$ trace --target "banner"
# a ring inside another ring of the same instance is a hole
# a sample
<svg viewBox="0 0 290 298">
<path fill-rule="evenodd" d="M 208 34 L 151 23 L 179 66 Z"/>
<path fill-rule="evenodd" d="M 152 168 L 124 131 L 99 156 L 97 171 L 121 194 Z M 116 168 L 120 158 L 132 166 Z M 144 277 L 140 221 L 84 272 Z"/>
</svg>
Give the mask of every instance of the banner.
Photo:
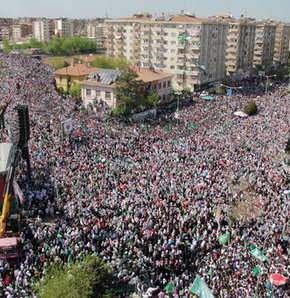
<svg viewBox="0 0 290 298">
<path fill-rule="evenodd" d="M 73 129 L 73 122 L 71 118 L 69 119 L 68 119 L 62 122 L 63 132 L 64 133 L 68 133 L 72 131 Z"/>
<path fill-rule="evenodd" d="M 200 297 L 201 298 L 214 298 L 214 297 L 211 291 L 208 287 L 206 283 L 200 277 L 196 277 L 193 283 L 190 287 L 189 290 L 193 293 Z"/>
<path fill-rule="evenodd" d="M 25 198 L 23 193 L 21 189 L 16 181 L 14 181 L 13 184 L 14 193 L 17 195 L 20 201 L 21 205 L 23 205 L 25 201 Z"/>
<path fill-rule="evenodd" d="M 263 262 L 267 260 L 267 257 L 264 255 L 262 253 L 259 249 L 254 249 L 249 252 L 254 256 L 254 257 Z"/>
<path fill-rule="evenodd" d="M 222 235 L 218 238 L 218 240 L 220 245 L 223 245 L 228 243 L 229 239 L 229 234 L 227 233 Z"/>
</svg>

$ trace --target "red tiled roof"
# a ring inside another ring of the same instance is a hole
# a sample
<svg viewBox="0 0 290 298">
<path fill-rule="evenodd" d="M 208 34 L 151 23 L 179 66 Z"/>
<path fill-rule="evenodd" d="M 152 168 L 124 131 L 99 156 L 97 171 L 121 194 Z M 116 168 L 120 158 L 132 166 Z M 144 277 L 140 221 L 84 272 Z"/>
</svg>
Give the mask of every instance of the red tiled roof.
<svg viewBox="0 0 290 298">
<path fill-rule="evenodd" d="M 79 64 L 69 66 L 55 71 L 53 73 L 57 75 L 64 75 L 77 76 L 81 76 L 88 75 L 88 74 L 97 70 L 97 68 L 88 66 L 84 64 L 79 63 Z"/>
</svg>

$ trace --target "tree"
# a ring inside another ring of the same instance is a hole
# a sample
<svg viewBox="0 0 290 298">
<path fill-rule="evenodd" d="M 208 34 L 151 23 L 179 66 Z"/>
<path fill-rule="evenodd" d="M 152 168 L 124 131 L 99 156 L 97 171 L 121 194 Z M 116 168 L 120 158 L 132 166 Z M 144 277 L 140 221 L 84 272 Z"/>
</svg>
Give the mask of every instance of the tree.
<svg viewBox="0 0 290 298">
<path fill-rule="evenodd" d="M 131 64 L 130 63 L 126 58 L 121 56 L 114 58 L 106 57 L 102 56 L 97 58 L 91 62 L 91 65 L 97 68 L 112 69 L 128 70 Z"/>
<path fill-rule="evenodd" d="M 116 88 L 116 98 L 126 105 L 126 106 L 129 111 L 138 107 L 144 98 L 145 96 L 145 92 L 143 86 L 144 82 L 140 80 L 135 80 L 138 76 L 136 72 L 134 71 L 124 71 L 119 77 L 117 81 L 116 82 L 117 87 Z"/>
<path fill-rule="evenodd" d="M 69 89 L 69 94 L 74 98 L 78 100 L 81 98 L 81 85 L 78 83 L 76 83 L 72 85 Z"/>
<path fill-rule="evenodd" d="M 257 114 L 258 110 L 258 109 L 257 105 L 255 101 L 249 101 L 249 103 L 248 101 L 244 107 L 243 112 L 250 116 Z"/>
<path fill-rule="evenodd" d="M 219 84 L 219 86 L 218 84 L 215 88 L 215 92 L 220 95 L 224 94 L 225 92 L 225 87 L 224 86 Z"/>
<path fill-rule="evenodd" d="M 54 264 L 49 267 L 48 272 L 43 278 L 40 284 L 36 288 L 36 293 L 39 298 L 49 298 L 53 297 L 58 298 L 92 298 L 105 297 L 111 287 L 112 280 L 112 276 L 107 267 L 100 258 L 93 256 L 86 256 L 83 260 L 75 263 L 70 266 L 65 265 Z"/>
</svg>

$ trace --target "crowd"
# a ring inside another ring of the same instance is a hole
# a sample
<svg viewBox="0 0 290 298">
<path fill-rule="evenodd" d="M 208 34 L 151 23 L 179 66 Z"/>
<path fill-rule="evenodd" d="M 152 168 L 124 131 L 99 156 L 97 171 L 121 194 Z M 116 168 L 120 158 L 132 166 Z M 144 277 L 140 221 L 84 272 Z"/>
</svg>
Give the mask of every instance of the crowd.
<svg viewBox="0 0 290 298">
<path fill-rule="evenodd" d="M 219 97 L 214 101 L 197 100 L 194 104 L 181 110 L 178 121 L 171 118 L 154 123 L 126 124 L 99 121 L 96 117 L 83 113 L 69 97 L 64 97 L 55 91 L 51 68 L 35 60 L 15 55 L 0 54 L 0 65 L 5 69 L 1 76 L 0 95 L 1 101 L 10 101 L 5 118 L 8 128 L 13 119 L 13 107 L 18 103 L 28 104 L 31 123 L 31 136 L 29 145 L 32 168 L 32 178 L 29 184 L 24 170 L 18 171 L 18 180 L 25 194 L 26 201 L 22 211 L 23 217 L 40 219 L 24 226 L 21 234 L 24 255 L 19 265 L 10 265 L 2 260 L 0 264 L 0 294 L 5 297 L 33 297 L 31 286 L 45 271 L 46 266 L 52 261 L 64 263 L 80 259 L 87 254 L 98 254 L 111 266 L 117 279 L 136 285 L 136 292 L 142 297 L 190 297 L 189 288 L 196 276 L 201 276 L 216 297 L 263 297 L 286 297 L 290 294 L 289 283 L 283 286 L 268 286 L 268 274 L 279 273 L 289 277 L 289 225 L 289 175 L 283 161 L 283 154 L 289 135 L 289 123 L 290 95 L 280 98 L 276 95 L 284 87 L 278 84 L 269 94 L 264 94 L 264 88 L 254 81 L 255 89 L 252 93 L 250 81 L 235 95 Z M 232 113 L 241 109 L 250 98 L 257 101 L 259 112 L 255 117 L 239 118 Z M 72 117 L 74 127 L 72 132 L 62 136 L 59 123 Z M 259 249 L 268 259 L 262 263 L 249 252 L 255 248 Z M 41 218 L 57 218 L 54 224 L 44 225 Z M 224 233 L 228 235 L 228 242 L 221 244 L 219 240 Z M 7 132 L 2 131 L 2 140 L 7 140 Z M 254 268 L 259 268 L 259 275 L 252 273 Z"/>
</svg>

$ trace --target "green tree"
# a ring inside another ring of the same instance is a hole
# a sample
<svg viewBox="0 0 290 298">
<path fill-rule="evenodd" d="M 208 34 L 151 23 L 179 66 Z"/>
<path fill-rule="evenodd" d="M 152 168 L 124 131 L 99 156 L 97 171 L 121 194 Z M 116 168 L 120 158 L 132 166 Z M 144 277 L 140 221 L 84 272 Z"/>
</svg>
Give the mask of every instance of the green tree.
<svg viewBox="0 0 290 298">
<path fill-rule="evenodd" d="M 10 52 L 12 50 L 12 46 L 10 44 L 8 40 L 3 40 L 3 50 L 6 52 Z"/>
<path fill-rule="evenodd" d="M 126 105 L 127 109 L 130 110 L 137 108 L 143 100 L 145 96 L 145 92 L 143 86 L 144 82 L 140 80 L 135 80 L 138 76 L 136 72 L 134 71 L 124 71 L 119 77 L 117 81 L 116 82 L 117 87 L 116 88 L 116 98 Z"/>
<path fill-rule="evenodd" d="M 72 85 L 69 89 L 69 94 L 74 98 L 78 100 L 81 98 L 81 85 L 78 83 L 76 83 Z"/>
<path fill-rule="evenodd" d="M 215 88 L 215 92 L 220 95 L 224 94 L 225 92 L 225 87 L 224 86 L 219 84 L 219 86 L 218 84 Z"/>
<path fill-rule="evenodd" d="M 70 266 L 66 266 L 53 264 L 48 270 L 48 272 L 44 277 L 40 284 L 36 288 L 36 293 L 39 298 L 49 298 L 53 297 L 58 298 L 91 298 L 106 297 L 107 294 L 111 287 L 112 277 L 108 267 L 104 264 L 102 260 L 94 256 L 88 256 L 83 260 L 75 263 Z"/>
<path fill-rule="evenodd" d="M 97 58 L 91 62 L 91 65 L 97 68 L 112 69 L 128 70 L 131 64 L 130 63 L 126 58 L 121 56 L 114 58 L 106 57 L 102 56 Z"/>
<path fill-rule="evenodd" d="M 243 112 L 250 116 L 257 114 L 258 110 L 258 109 L 257 105 L 255 101 L 249 101 L 249 103 L 248 101 L 244 107 Z"/>
</svg>

